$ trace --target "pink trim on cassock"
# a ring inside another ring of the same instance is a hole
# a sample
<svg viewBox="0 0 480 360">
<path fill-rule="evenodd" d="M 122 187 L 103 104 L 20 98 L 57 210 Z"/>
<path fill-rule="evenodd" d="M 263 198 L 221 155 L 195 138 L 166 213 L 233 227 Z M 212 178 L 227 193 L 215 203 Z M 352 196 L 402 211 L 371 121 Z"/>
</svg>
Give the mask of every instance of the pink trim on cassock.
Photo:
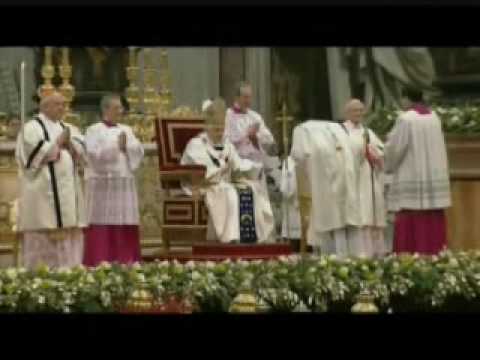
<svg viewBox="0 0 480 360">
<path fill-rule="evenodd" d="M 247 112 L 241 109 L 238 105 L 238 104 L 235 103 L 232 108 L 234 112 L 234 113 L 239 114 L 246 114 Z"/>
<path fill-rule="evenodd" d="M 430 255 L 436 254 L 443 250 L 447 246 L 446 231 L 446 219 L 444 210 L 402 210 L 396 214 L 395 224 L 394 249 L 394 253 L 416 253 Z"/>
<path fill-rule="evenodd" d="M 429 107 L 423 104 L 417 103 L 419 104 L 415 104 L 409 109 L 416 112 L 421 115 L 426 115 L 431 114 L 431 111 Z"/>
<path fill-rule="evenodd" d="M 102 261 L 129 264 L 140 261 L 141 257 L 139 235 L 139 229 L 138 225 L 91 225 L 85 232 L 85 244 L 84 265 L 89 266 L 98 266 Z"/>
<path fill-rule="evenodd" d="M 108 127 L 116 127 L 117 125 L 117 124 L 113 122 L 109 122 L 105 120 L 101 121 L 104 122 L 102 123 Z"/>
</svg>

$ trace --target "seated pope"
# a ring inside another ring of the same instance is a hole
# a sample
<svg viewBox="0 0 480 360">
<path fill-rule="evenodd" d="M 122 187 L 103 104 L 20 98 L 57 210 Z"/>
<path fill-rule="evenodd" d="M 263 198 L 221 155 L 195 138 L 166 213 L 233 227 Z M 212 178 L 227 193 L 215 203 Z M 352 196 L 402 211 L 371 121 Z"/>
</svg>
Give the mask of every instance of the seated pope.
<svg viewBox="0 0 480 360">
<path fill-rule="evenodd" d="M 206 100 L 202 108 L 205 120 L 205 131 L 190 140 L 186 147 L 181 160 L 181 165 L 201 165 L 205 167 L 205 176 L 200 186 L 199 191 L 204 198 L 209 214 L 207 239 L 227 243 L 237 242 L 246 243 L 269 242 L 274 229 L 274 220 L 268 196 L 258 180 L 262 175 L 263 165 L 249 160 L 240 158 L 231 142 L 223 137 L 225 124 L 226 105 L 223 99 L 218 98 L 213 101 Z M 184 184 L 184 191 L 188 194 L 192 193 L 192 188 Z"/>
</svg>

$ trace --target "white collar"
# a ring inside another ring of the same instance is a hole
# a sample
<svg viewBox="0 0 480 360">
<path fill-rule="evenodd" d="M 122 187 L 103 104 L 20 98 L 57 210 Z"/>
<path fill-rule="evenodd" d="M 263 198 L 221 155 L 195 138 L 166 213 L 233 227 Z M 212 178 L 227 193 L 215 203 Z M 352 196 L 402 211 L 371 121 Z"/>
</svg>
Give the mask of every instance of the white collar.
<svg viewBox="0 0 480 360">
<path fill-rule="evenodd" d="M 44 114 L 43 113 L 39 113 L 38 117 L 45 123 L 59 124 L 61 122 L 59 121 L 54 121 L 49 118 Z"/>
<path fill-rule="evenodd" d="M 347 126 L 346 127 L 352 130 L 359 130 L 363 129 L 363 125 L 361 123 L 357 124 L 354 124 L 351 120 L 347 120 L 343 123 Z"/>
</svg>

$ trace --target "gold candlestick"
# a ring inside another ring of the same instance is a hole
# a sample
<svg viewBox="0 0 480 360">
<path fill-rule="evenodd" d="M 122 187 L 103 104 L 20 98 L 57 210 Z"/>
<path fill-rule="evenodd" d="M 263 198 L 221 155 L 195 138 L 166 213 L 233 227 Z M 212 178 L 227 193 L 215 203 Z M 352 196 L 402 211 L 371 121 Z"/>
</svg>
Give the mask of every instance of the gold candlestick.
<svg viewBox="0 0 480 360">
<path fill-rule="evenodd" d="M 62 80 L 62 83 L 59 88 L 59 92 L 65 97 L 66 101 L 66 112 L 67 116 L 70 116 L 71 110 L 71 104 L 75 95 L 75 91 L 74 87 L 70 84 L 70 80 L 72 76 L 72 68 L 70 64 L 69 55 L 69 49 L 65 47 L 66 48 L 62 48 L 62 56 L 61 65 L 59 65 L 59 73 Z"/>
<path fill-rule="evenodd" d="M 161 49 L 160 60 L 160 65 L 161 69 L 160 76 L 160 111 L 166 113 L 170 112 L 172 108 L 171 78 L 168 58 L 168 54 L 166 49 Z"/>
<path fill-rule="evenodd" d="M 144 77 L 145 81 L 144 98 L 145 111 L 147 120 L 151 120 L 155 115 L 160 100 L 155 88 L 156 71 L 153 67 L 151 49 L 145 49 L 144 54 Z"/>
<path fill-rule="evenodd" d="M 53 48 L 51 47 L 45 47 L 45 52 L 44 63 L 41 70 L 41 75 L 43 79 L 43 84 L 39 88 L 37 93 L 40 98 L 41 99 L 53 93 L 56 89 L 54 85 L 52 84 L 52 80 L 55 75 L 55 70 L 52 64 L 52 60 Z"/>
<path fill-rule="evenodd" d="M 129 105 L 129 119 L 133 120 L 139 112 L 140 96 L 140 90 L 138 86 L 139 70 L 137 63 L 137 55 L 134 48 L 129 48 L 129 64 L 127 68 L 127 77 L 129 84 L 126 90 L 126 98 Z M 131 120 L 130 126 L 134 124 Z"/>
</svg>

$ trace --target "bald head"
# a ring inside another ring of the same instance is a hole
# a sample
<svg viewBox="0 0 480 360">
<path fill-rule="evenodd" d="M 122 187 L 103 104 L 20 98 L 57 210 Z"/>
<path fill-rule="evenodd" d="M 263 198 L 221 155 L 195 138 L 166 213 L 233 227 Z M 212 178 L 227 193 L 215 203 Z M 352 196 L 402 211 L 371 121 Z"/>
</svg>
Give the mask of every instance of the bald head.
<svg viewBox="0 0 480 360">
<path fill-rule="evenodd" d="M 40 102 L 40 111 L 52 121 L 58 121 L 62 119 L 65 113 L 65 97 L 61 94 L 57 92 L 53 92 L 53 93 L 49 95 L 42 98 Z"/>
<path fill-rule="evenodd" d="M 347 103 L 344 110 L 346 120 L 350 120 L 352 122 L 356 124 L 360 123 L 362 121 L 365 114 L 365 105 L 358 99 L 352 99 L 347 102 Z"/>
</svg>

